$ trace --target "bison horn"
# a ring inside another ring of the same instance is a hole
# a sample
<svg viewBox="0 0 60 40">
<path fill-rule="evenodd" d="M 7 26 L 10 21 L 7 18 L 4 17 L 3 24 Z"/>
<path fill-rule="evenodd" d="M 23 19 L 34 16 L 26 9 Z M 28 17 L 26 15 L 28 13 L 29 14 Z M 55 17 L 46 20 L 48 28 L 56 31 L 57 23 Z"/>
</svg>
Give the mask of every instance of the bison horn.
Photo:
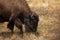
<svg viewBox="0 0 60 40">
<path fill-rule="evenodd" d="M 31 19 L 33 16 L 33 14 L 31 14 Z"/>
</svg>

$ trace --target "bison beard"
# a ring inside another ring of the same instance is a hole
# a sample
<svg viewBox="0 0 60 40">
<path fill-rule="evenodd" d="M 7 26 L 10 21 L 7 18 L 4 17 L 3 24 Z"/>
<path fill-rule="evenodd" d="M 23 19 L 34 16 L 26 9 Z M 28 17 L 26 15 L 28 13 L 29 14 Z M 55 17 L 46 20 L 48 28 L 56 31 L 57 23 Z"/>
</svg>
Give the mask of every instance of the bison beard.
<svg viewBox="0 0 60 40">
<path fill-rule="evenodd" d="M 13 28 L 14 28 L 14 21 L 17 27 L 22 30 L 22 23 L 24 23 L 26 25 L 26 28 L 27 30 L 26 31 L 28 31 L 28 29 L 30 29 L 30 27 L 33 29 L 33 24 L 35 25 L 34 22 L 32 20 L 30 20 L 30 18 L 32 19 L 34 17 L 34 20 L 36 20 L 36 18 L 34 16 L 31 16 L 33 14 L 32 11 L 30 9 L 27 3 L 25 0 L 0 0 L 0 20 L 2 23 L 3 21 L 8 21 L 8 25 L 7 26 L 13 32 Z M 18 19 L 20 19 L 21 21 L 17 21 Z M 23 18 L 22 17 L 21 15 L 23 13 Z M 22 19 L 24 19 L 23 21 Z M 38 22 L 38 21 L 35 21 Z M 35 29 L 36 29 L 36 26 Z M 17 18 L 19 18 L 17 19 Z M 1 20 L 1 19 L 3 19 Z M 4 20 L 2 21 L 2 20 Z M 20 22 L 18 23 L 18 22 Z M 30 17 L 29 16 L 30 16 Z M 37 16 L 36 16 L 37 17 Z M 32 23 L 33 22 L 33 23 Z M 29 27 L 30 26 L 30 27 Z"/>
</svg>

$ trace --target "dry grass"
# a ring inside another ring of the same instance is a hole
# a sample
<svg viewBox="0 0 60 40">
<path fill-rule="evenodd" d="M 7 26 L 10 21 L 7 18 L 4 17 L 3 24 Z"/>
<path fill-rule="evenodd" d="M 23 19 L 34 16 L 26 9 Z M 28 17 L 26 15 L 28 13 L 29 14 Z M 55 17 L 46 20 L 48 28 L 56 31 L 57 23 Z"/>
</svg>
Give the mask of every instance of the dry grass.
<svg viewBox="0 0 60 40">
<path fill-rule="evenodd" d="M 19 33 L 17 28 L 15 27 L 14 32 L 13 36 L 6 27 L 7 24 L 6 23 L 2 24 L 0 24 L 1 28 L 0 26 L 0 40 L 60 40 L 60 1 L 58 0 L 52 0 L 54 1 L 50 0 L 49 1 L 47 0 L 43 0 L 45 1 L 39 0 L 34 1 L 36 0 L 31 1 L 33 0 L 27 0 L 30 7 L 32 11 L 36 12 L 39 16 L 39 20 L 40 18 L 38 26 L 38 31 L 40 35 L 38 35 L 38 36 L 33 33 L 29 33 L 29 34 L 24 33 L 24 35 L 22 39 L 21 36 Z"/>
</svg>

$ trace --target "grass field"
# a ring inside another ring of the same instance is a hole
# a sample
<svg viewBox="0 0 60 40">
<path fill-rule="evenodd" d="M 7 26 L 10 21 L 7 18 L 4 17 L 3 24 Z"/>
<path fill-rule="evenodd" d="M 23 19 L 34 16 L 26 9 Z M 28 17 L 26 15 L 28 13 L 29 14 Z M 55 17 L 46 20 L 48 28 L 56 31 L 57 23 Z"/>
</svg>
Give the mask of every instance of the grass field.
<svg viewBox="0 0 60 40">
<path fill-rule="evenodd" d="M 30 0 L 27 0 L 28 3 L 32 11 L 36 12 L 39 16 L 39 21 L 37 33 L 38 31 L 39 35 L 35 35 L 34 33 L 25 33 L 24 31 L 24 35 L 22 39 L 22 37 L 19 33 L 19 31 L 15 26 L 14 30 L 14 34 L 11 34 L 10 30 L 8 29 L 7 29 L 6 25 L 8 24 L 6 23 L 0 23 L 0 40 L 60 40 L 60 0 L 42 0 L 44 1 L 40 0 L 32 0 L 34 1 Z"/>
</svg>

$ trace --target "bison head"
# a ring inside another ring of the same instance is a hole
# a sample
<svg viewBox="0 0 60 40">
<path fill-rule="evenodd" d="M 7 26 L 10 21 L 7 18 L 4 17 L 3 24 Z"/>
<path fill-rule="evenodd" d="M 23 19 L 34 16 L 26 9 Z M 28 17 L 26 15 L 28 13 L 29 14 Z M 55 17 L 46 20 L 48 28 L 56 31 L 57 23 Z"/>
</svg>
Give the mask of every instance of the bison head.
<svg viewBox="0 0 60 40">
<path fill-rule="evenodd" d="M 39 19 L 37 14 L 35 13 L 33 13 L 31 14 L 29 20 L 30 18 L 30 24 L 33 26 L 30 27 L 32 32 L 36 32 L 37 30 L 38 23 Z"/>
<path fill-rule="evenodd" d="M 27 19 L 26 24 L 27 22 L 26 26 L 27 25 L 25 29 L 26 29 L 27 32 L 36 32 L 37 30 L 38 23 L 39 19 L 37 14 L 36 13 L 32 13 L 29 17 L 29 19 Z"/>
<path fill-rule="evenodd" d="M 28 32 L 36 32 L 37 30 L 38 23 L 39 19 L 38 15 L 36 13 L 32 12 L 29 16 L 28 18 L 25 18 L 24 14 L 22 12 L 19 17 L 23 24 L 25 24 L 25 31 Z"/>
</svg>

